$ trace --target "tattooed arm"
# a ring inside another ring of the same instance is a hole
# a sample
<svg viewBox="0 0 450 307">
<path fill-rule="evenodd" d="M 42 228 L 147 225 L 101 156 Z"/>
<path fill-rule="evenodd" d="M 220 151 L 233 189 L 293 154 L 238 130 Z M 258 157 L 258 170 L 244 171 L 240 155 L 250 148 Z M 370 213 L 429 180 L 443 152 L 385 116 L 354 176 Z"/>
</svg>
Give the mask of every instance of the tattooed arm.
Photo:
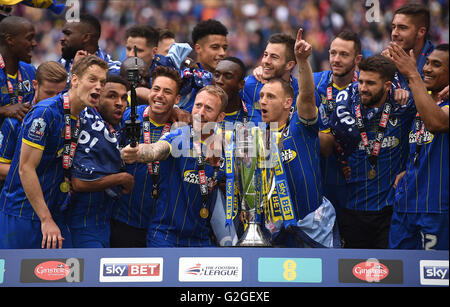
<svg viewBox="0 0 450 307">
<path fill-rule="evenodd" d="M 171 150 L 171 146 L 167 142 L 163 141 L 159 141 L 152 144 L 139 144 L 135 147 L 132 147 L 129 145 L 122 149 L 121 156 L 125 163 L 130 164 L 136 162 L 141 163 L 145 163 L 155 161 L 165 160 L 169 155 Z"/>
</svg>

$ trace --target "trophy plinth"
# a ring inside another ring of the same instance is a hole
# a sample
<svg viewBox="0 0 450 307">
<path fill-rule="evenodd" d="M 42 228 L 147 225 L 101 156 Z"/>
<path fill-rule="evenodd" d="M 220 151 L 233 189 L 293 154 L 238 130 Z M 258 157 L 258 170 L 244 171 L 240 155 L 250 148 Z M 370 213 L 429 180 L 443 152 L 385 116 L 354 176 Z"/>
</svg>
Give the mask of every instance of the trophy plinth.
<svg viewBox="0 0 450 307">
<path fill-rule="evenodd" d="M 269 247 L 270 243 L 265 239 L 264 235 L 261 230 L 260 225 L 255 221 L 256 211 L 255 209 L 248 210 L 248 219 L 249 219 L 247 228 L 237 244 L 237 246 L 242 247 Z"/>
</svg>

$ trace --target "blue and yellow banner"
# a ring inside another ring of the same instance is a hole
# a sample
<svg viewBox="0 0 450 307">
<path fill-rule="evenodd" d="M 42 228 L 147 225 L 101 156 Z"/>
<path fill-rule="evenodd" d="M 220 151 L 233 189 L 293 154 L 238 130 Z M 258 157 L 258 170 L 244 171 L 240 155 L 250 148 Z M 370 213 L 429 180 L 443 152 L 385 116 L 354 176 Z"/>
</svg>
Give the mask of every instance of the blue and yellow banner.
<svg viewBox="0 0 450 307">
<path fill-rule="evenodd" d="M 226 226 L 230 226 L 232 224 L 234 209 L 233 211 L 234 199 L 234 189 L 235 181 L 234 183 L 235 170 L 234 151 L 235 147 L 234 136 L 234 132 L 227 130 L 225 133 L 226 146 L 225 147 L 225 163 L 226 185 Z"/>
<path fill-rule="evenodd" d="M 274 146 L 272 146 L 273 150 L 274 166 L 275 181 L 278 200 L 278 203 L 281 209 L 282 214 L 285 228 L 289 226 L 297 226 L 296 218 L 294 213 L 288 184 L 281 157 L 279 149 L 277 145 L 278 136 L 274 133 L 272 135 L 272 139 Z"/>
<path fill-rule="evenodd" d="M 10 5 L 10 6 L 18 4 L 23 4 L 31 7 L 43 9 L 48 9 L 57 14 L 61 14 L 63 12 L 65 8 L 65 4 L 58 4 L 54 2 L 56 1 L 50 0 L 0 0 L 0 4 L 6 5 Z"/>
</svg>

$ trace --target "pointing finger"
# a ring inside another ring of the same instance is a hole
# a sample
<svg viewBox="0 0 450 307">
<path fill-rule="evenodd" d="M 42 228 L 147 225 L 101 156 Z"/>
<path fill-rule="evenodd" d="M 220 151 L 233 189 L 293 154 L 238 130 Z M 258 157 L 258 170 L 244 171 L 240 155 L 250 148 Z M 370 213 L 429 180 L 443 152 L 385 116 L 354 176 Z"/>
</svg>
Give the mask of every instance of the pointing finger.
<svg viewBox="0 0 450 307">
<path fill-rule="evenodd" d="M 302 40 L 303 28 L 301 28 L 298 30 L 297 37 L 297 41 L 301 41 Z"/>
</svg>

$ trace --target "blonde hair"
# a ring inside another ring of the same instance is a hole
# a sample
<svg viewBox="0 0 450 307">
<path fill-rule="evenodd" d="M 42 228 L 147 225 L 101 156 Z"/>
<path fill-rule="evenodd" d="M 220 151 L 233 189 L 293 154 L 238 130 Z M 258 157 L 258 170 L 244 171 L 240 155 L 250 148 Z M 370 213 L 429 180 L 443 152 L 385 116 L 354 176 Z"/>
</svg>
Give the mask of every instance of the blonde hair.
<svg viewBox="0 0 450 307">
<path fill-rule="evenodd" d="M 39 65 L 35 75 L 36 80 L 39 85 L 46 81 L 55 83 L 59 83 L 67 80 L 68 74 L 64 68 L 60 63 L 53 61 L 48 61 Z"/>
<path fill-rule="evenodd" d="M 103 69 L 107 71 L 109 68 L 108 63 L 104 61 L 98 57 L 94 55 L 88 55 L 78 60 L 73 64 L 71 72 L 76 75 L 80 78 L 82 78 L 82 77 L 89 67 L 93 65 L 97 65 Z"/>
<path fill-rule="evenodd" d="M 228 101 L 228 96 L 224 90 L 220 87 L 215 85 L 207 85 L 199 90 L 197 94 L 197 95 L 204 91 L 208 92 L 208 93 L 216 96 L 220 98 L 221 102 L 221 110 L 219 111 L 223 112 L 226 108 Z"/>
</svg>

